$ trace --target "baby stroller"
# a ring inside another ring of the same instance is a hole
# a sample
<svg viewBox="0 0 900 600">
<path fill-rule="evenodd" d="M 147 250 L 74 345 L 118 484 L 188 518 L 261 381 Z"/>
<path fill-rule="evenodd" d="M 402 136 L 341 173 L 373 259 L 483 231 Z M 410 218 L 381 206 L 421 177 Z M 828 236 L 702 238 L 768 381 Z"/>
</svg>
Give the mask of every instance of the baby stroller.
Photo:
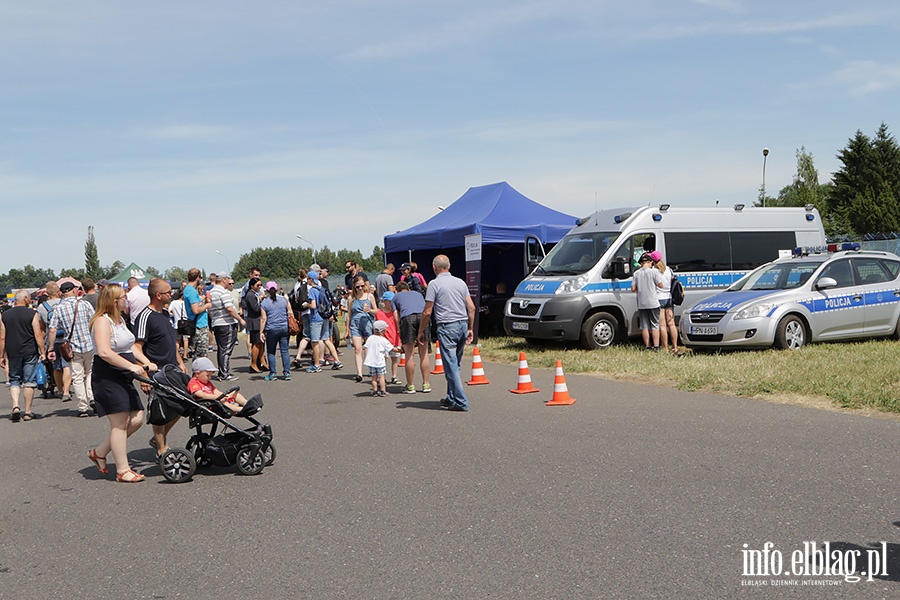
<svg viewBox="0 0 900 600">
<path fill-rule="evenodd" d="M 222 404 L 221 399 L 240 387 L 229 389 L 212 402 L 197 402 L 186 389 L 190 378 L 174 365 L 166 365 L 153 375 L 152 379 L 136 378 L 152 386 L 148 403 L 148 424 L 163 425 L 178 416 L 187 416 L 190 427 L 196 431 L 184 448 L 171 447 L 159 456 L 158 463 L 165 479 L 174 483 L 186 482 L 192 478 L 198 467 L 217 466 L 227 467 L 237 465 L 238 471 L 245 475 L 257 474 L 275 461 L 275 448 L 272 442 L 272 427 L 268 424 L 262 424 L 253 417 L 264 405 L 259 394 L 250 397 L 240 412 L 234 413 Z M 233 417 L 243 417 L 253 425 L 247 429 L 242 429 L 228 421 Z M 208 432 L 203 431 L 206 425 L 212 425 Z M 221 425 L 222 432 L 217 434 Z"/>
</svg>

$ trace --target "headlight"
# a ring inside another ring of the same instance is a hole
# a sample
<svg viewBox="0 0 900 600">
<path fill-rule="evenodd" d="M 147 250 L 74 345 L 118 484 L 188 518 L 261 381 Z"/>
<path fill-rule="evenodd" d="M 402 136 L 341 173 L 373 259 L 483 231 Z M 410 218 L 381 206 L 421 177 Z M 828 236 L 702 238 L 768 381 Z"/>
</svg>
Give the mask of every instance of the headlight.
<svg viewBox="0 0 900 600">
<path fill-rule="evenodd" d="M 752 305 L 741 310 L 736 313 L 734 319 L 735 320 L 754 318 L 767 316 L 777 305 L 776 303 L 761 303 Z"/>
<path fill-rule="evenodd" d="M 555 294 L 565 293 L 569 293 L 577 291 L 584 287 L 588 281 L 586 274 L 578 277 L 564 280 L 555 291 Z"/>
</svg>

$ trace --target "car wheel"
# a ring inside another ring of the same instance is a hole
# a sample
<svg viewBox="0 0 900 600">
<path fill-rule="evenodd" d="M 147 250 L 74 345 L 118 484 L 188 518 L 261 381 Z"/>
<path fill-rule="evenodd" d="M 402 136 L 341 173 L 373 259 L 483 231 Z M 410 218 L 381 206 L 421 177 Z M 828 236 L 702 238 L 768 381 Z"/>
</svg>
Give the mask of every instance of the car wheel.
<svg viewBox="0 0 900 600">
<path fill-rule="evenodd" d="M 807 331 L 804 322 L 798 317 L 794 315 L 789 315 L 780 322 L 777 329 L 775 343 L 776 347 L 780 349 L 797 350 L 803 347 L 808 342 L 807 335 Z"/>
<path fill-rule="evenodd" d="M 619 324 L 618 320 L 611 314 L 604 312 L 598 312 L 588 317 L 582 326 L 581 333 L 581 344 L 587 349 L 605 349 L 612 345 L 616 340 L 618 336 Z"/>
</svg>

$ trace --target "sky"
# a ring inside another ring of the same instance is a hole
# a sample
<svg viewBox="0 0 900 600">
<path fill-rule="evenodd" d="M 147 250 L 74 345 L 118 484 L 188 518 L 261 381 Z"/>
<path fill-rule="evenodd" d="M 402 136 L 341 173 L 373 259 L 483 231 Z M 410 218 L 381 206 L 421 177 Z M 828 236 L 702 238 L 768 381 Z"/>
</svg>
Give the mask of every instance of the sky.
<svg viewBox="0 0 900 600">
<path fill-rule="evenodd" d="M 881 0 L 629 0 L 402 0 L 121 2 L 84 0 L 0 0 L 0 273 L 29 264 L 55 270 L 83 267 L 88 226 L 93 226 L 102 266 L 118 261 L 164 270 L 173 266 L 221 270 L 255 247 L 359 248 L 366 257 L 389 234 L 425 220 L 475 186 L 505 181 L 529 198 L 578 217 L 603 208 L 664 203 L 681 206 L 750 204 L 758 198 L 766 146 L 765 184 L 769 196 L 792 182 L 799 147 L 811 152 L 823 183 L 841 166 L 835 156 L 859 130 L 871 136 L 883 121 L 896 134 L 900 69 L 900 4 Z"/>
</svg>

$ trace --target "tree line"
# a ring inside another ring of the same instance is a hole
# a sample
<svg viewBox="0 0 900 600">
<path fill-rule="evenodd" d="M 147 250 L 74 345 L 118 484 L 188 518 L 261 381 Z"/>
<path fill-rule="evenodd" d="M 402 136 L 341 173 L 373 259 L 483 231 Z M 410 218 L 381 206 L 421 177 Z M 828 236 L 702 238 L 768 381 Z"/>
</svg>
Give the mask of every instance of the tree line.
<svg viewBox="0 0 900 600">
<path fill-rule="evenodd" d="M 873 136 L 867 136 L 860 129 L 836 155 L 842 165 L 829 182 L 819 184 L 819 175 L 814 163 L 814 156 L 803 147 L 796 151 L 797 167 L 792 183 L 782 188 L 776 197 L 764 196 L 762 188 L 756 206 L 797 206 L 814 205 L 822 216 L 828 238 L 858 239 L 868 234 L 876 235 L 900 232 L 900 146 L 894 136 L 890 134 L 887 124 L 882 123 Z"/>
<path fill-rule="evenodd" d="M 314 252 L 307 248 L 256 248 L 240 256 L 231 274 L 236 280 L 243 281 L 251 267 L 258 267 L 267 279 L 285 280 L 296 278 L 299 266 L 307 267 L 315 262 L 329 265 L 333 274 L 342 274 L 347 260 L 351 260 L 362 267 L 367 273 L 379 273 L 383 268 L 383 249 L 376 245 L 368 257 L 364 257 L 359 250 L 342 249 L 335 252 L 326 246 Z M 120 259 L 107 266 L 101 266 L 92 226 L 89 226 L 84 251 L 84 268 L 64 268 L 57 274 L 51 269 L 37 268 L 29 264 L 20 269 L 14 268 L 5 274 L 0 274 L 0 292 L 6 294 L 15 289 L 26 288 L 41 288 L 49 281 L 71 276 L 80 281 L 88 277 L 96 281 L 115 278 L 126 266 Z M 152 266 L 145 266 L 144 270 L 148 277 L 159 277 L 172 281 L 186 281 L 189 267 L 174 266 L 164 270 L 159 270 Z"/>
</svg>

